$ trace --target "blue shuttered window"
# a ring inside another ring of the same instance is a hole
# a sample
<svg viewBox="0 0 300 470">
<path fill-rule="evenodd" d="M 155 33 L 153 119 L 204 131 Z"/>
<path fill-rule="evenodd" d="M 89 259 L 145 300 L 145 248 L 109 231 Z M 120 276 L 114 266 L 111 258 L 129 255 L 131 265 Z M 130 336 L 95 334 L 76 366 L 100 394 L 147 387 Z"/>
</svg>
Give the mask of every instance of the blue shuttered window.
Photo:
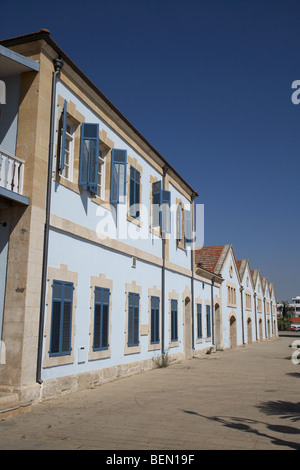
<svg viewBox="0 0 300 470">
<path fill-rule="evenodd" d="M 80 160 L 79 185 L 87 187 L 92 193 L 97 194 L 98 174 L 99 143 L 99 124 L 95 124 L 83 123 L 81 127 L 81 135 Z"/>
<path fill-rule="evenodd" d="M 166 190 L 161 189 L 161 181 L 152 184 L 152 226 L 156 227 L 160 226 L 161 232 L 164 233 L 171 233 L 171 192 Z"/>
<path fill-rule="evenodd" d="M 173 300 L 172 298 L 171 303 L 171 341 L 177 341 L 178 339 L 178 304 L 177 300 Z"/>
<path fill-rule="evenodd" d="M 129 293 L 128 296 L 128 346 L 139 346 L 139 298 L 140 298 L 139 294 L 133 293 Z"/>
<path fill-rule="evenodd" d="M 207 305 L 206 308 L 206 321 L 207 333 L 207 337 L 211 337 L 211 318 L 210 305 Z"/>
<path fill-rule="evenodd" d="M 151 299 L 151 342 L 152 344 L 159 343 L 159 307 L 160 301 L 159 297 L 152 296 Z"/>
<path fill-rule="evenodd" d="M 67 100 L 64 101 L 64 106 L 62 116 L 62 137 L 61 144 L 60 163 L 60 168 L 59 168 L 61 172 L 64 170 L 65 162 L 65 157 L 66 141 L 66 137 L 67 117 Z"/>
<path fill-rule="evenodd" d="M 152 184 L 152 226 L 155 227 L 159 227 L 160 225 L 160 216 L 161 196 L 161 181 L 159 181 Z"/>
<path fill-rule="evenodd" d="M 73 283 L 54 280 L 52 287 L 52 311 L 51 324 L 50 347 L 49 356 L 59 356 L 71 354 L 71 339 L 72 317 L 73 287 Z"/>
<path fill-rule="evenodd" d="M 160 221 L 161 232 L 164 233 L 170 233 L 171 231 L 171 212 L 170 208 L 171 204 L 171 195 L 170 191 L 162 190 L 161 193 L 161 208 L 160 215 L 161 223 Z"/>
<path fill-rule="evenodd" d="M 110 290 L 106 288 L 95 287 L 94 318 L 94 329 L 93 350 L 103 350 L 108 349 L 109 345 L 108 341 L 109 335 L 109 308 Z"/>
<path fill-rule="evenodd" d="M 202 304 L 197 304 L 197 338 L 200 339 L 202 338 Z"/>
<path fill-rule="evenodd" d="M 176 237 L 178 242 L 182 240 L 182 215 L 183 207 L 181 202 L 180 202 L 177 207 L 176 219 L 177 229 L 176 227 L 177 232 Z"/>
<path fill-rule="evenodd" d="M 130 187 L 129 204 L 130 202 L 129 213 L 130 215 L 135 218 L 139 218 L 140 216 L 140 172 L 131 166 L 130 169 Z"/>
<path fill-rule="evenodd" d="M 127 151 L 119 149 L 112 149 L 111 170 L 111 193 L 110 202 L 113 204 L 124 204 L 126 201 L 126 179 L 127 157 Z"/>
<path fill-rule="evenodd" d="M 193 235 L 192 216 L 192 211 L 185 210 L 184 213 L 184 221 L 185 241 L 186 245 L 191 245 L 193 241 Z"/>
</svg>

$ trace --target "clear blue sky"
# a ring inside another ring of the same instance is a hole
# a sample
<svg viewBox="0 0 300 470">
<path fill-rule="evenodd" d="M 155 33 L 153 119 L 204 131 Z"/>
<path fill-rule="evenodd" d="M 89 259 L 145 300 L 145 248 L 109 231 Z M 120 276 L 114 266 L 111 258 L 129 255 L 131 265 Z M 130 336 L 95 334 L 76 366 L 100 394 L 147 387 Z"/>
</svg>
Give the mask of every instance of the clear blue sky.
<svg viewBox="0 0 300 470">
<path fill-rule="evenodd" d="M 196 202 L 205 204 L 205 245 L 233 244 L 237 259 L 249 258 L 252 269 L 260 268 L 262 274 L 275 283 L 278 301 L 300 295 L 300 217 L 299 213 L 300 191 L 300 107 L 291 103 L 292 81 L 300 79 L 300 0 L 147 0 L 25 1 L 1 1 L 1 38 L 13 37 L 47 28 L 56 42 L 199 194 Z"/>
</svg>

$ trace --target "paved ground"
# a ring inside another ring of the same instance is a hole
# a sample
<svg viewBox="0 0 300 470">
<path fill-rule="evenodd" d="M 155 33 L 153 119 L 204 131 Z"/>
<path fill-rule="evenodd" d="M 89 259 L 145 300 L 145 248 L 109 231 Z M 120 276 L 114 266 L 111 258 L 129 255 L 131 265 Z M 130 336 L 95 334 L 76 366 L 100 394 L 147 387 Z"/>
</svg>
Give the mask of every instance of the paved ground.
<svg viewBox="0 0 300 470">
<path fill-rule="evenodd" d="M 35 406 L 27 413 L 0 421 L 0 449 L 62 449 L 149 450 L 172 450 L 273 449 L 300 450 L 300 404 L 299 397 L 300 375 L 300 364 L 293 364 L 290 358 L 294 350 L 290 346 L 295 339 L 300 340 L 300 333 L 290 333 L 277 339 L 239 349 L 216 353 L 170 366 L 164 369 L 158 369 L 103 385 L 92 390 L 70 394 Z"/>
</svg>

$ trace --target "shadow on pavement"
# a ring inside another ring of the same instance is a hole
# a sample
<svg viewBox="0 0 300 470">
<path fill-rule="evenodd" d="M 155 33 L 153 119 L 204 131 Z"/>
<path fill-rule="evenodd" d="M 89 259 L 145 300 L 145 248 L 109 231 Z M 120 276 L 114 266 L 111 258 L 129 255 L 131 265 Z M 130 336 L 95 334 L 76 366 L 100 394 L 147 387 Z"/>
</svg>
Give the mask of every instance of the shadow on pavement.
<svg viewBox="0 0 300 470">
<path fill-rule="evenodd" d="M 185 410 L 181 409 L 181 411 L 187 414 L 199 416 L 201 418 L 220 423 L 222 426 L 236 430 L 267 438 L 275 445 L 285 447 L 296 450 L 300 450 L 300 443 L 297 443 L 281 439 L 260 431 L 253 426 L 258 424 L 264 424 L 270 431 L 287 434 L 300 434 L 300 430 L 291 426 L 273 425 L 260 421 L 252 419 L 236 417 L 216 416 L 209 417 L 190 410 Z M 263 403 L 263 413 L 266 410 L 271 412 L 274 408 L 271 401 L 271 405 L 268 407 Z M 282 404 L 280 407 L 282 411 L 287 408 Z M 291 405 L 286 405 L 291 413 L 292 410 Z M 297 413 L 299 409 L 299 404 L 293 404 L 297 406 Z M 278 410 L 275 406 L 275 411 Z"/>
</svg>

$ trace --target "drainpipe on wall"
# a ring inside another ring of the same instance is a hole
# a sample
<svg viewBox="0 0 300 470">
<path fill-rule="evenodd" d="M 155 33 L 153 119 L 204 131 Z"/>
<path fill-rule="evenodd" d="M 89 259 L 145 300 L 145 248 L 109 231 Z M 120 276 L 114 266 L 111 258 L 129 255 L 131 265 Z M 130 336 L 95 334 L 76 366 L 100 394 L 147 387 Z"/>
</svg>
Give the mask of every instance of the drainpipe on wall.
<svg viewBox="0 0 300 470">
<path fill-rule="evenodd" d="M 274 336 L 274 332 L 273 317 L 273 304 L 272 300 L 270 304 L 271 312 L 271 318 L 272 332 L 272 336 Z"/>
<path fill-rule="evenodd" d="M 51 107 L 50 114 L 49 146 L 48 157 L 47 189 L 46 190 L 46 214 L 44 230 L 43 262 L 42 267 L 41 294 L 39 330 L 38 342 L 37 363 L 36 380 L 40 385 L 43 382 L 41 378 L 42 358 L 43 340 L 44 328 L 45 310 L 46 290 L 47 268 L 49 237 L 50 212 L 51 194 L 52 173 L 53 163 L 54 134 L 55 130 L 55 114 L 56 92 L 56 87 L 57 79 L 63 66 L 63 60 L 60 58 L 55 58 L 53 62 L 55 70 L 52 77 Z"/>
<path fill-rule="evenodd" d="M 214 312 L 214 307 L 213 294 L 213 290 L 215 278 L 213 277 L 211 281 L 211 307 L 212 325 L 212 345 L 215 345 L 215 329 Z"/>
<path fill-rule="evenodd" d="M 192 306 L 191 310 L 192 318 L 192 349 L 195 350 L 195 345 L 194 324 L 194 247 L 195 241 L 193 235 L 193 243 L 191 251 L 191 269 L 192 273 L 191 280 L 191 292 L 192 300 L 191 298 Z M 193 193 L 191 197 L 193 219 L 193 230 L 195 234 L 194 225 L 194 200 L 197 194 Z"/>
<path fill-rule="evenodd" d="M 242 332 L 243 344 L 245 344 L 245 340 L 244 323 L 244 319 L 243 302 L 243 290 L 244 290 L 243 286 L 240 287 L 241 301 L 241 308 L 242 324 Z"/>
<path fill-rule="evenodd" d="M 267 340 L 267 329 L 266 314 L 266 298 L 264 297 L 264 310 L 265 326 L 265 337 Z"/>
<path fill-rule="evenodd" d="M 162 302 L 161 329 L 161 351 L 163 355 L 165 352 L 165 242 L 166 242 L 165 238 L 165 234 L 162 234 L 162 262 L 163 260 L 162 269 Z M 163 168 L 163 174 L 162 185 L 164 191 L 165 189 L 165 177 L 169 169 L 169 168 L 166 164 Z"/>
<path fill-rule="evenodd" d="M 256 298 L 257 294 L 255 292 L 254 294 L 254 298 L 255 314 L 255 325 L 256 337 L 256 341 L 258 341 L 258 336 L 257 321 L 257 313 Z"/>
</svg>

